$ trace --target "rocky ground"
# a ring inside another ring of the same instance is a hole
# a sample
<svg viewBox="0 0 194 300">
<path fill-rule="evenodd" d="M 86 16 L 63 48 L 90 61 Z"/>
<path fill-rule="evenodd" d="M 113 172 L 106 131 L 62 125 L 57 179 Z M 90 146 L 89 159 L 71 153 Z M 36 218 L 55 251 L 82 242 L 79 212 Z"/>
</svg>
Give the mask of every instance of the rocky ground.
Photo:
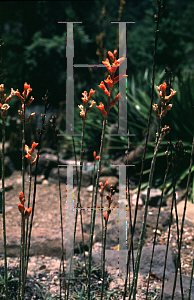
<svg viewBox="0 0 194 300">
<path fill-rule="evenodd" d="M 39 184 L 37 186 L 35 212 L 33 224 L 28 277 L 27 285 L 29 285 L 25 299 L 49 299 L 49 294 L 54 296 L 54 299 L 59 299 L 61 244 L 60 219 L 59 207 L 59 188 L 57 182 L 46 179 L 40 175 L 38 179 Z M 16 276 L 17 272 L 20 240 L 20 227 L 21 217 L 17 207 L 19 203 L 19 194 L 22 184 L 21 177 L 21 173 L 15 171 L 10 177 L 6 178 L 6 222 L 7 244 L 8 263 L 12 277 Z M 107 293 L 112 293 L 109 299 L 122 299 L 122 295 L 124 283 L 124 274 L 119 270 L 118 257 L 118 240 L 119 236 L 118 217 L 118 192 L 117 190 L 111 207 L 113 207 L 108 225 L 106 255 L 106 287 Z M 162 261 L 161 256 L 164 260 L 164 249 L 167 239 L 170 216 L 170 206 L 172 198 L 170 197 L 166 199 L 167 206 L 162 206 L 156 243 L 158 248 L 155 255 L 155 265 L 151 280 L 149 299 L 156 299 L 162 284 L 162 278 L 163 272 L 159 268 L 158 260 Z M 181 260 L 182 272 L 186 277 L 185 282 L 186 282 L 191 273 L 191 269 L 193 260 L 194 238 L 194 230 L 192 214 L 194 211 L 192 203 L 188 205 L 182 244 Z M 144 246 L 145 251 L 142 255 L 142 265 L 144 265 L 143 261 L 147 262 L 151 254 L 152 244 L 158 209 L 159 207 L 149 206 Z M 81 194 L 81 202 L 83 207 L 84 239 L 86 254 L 86 258 L 88 253 L 90 218 L 90 212 L 92 191 L 91 186 L 83 188 Z M 85 285 L 84 277 L 83 256 L 79 254 L 82 244 L 81 235 L 80 216 L 79 214 L 75 248 L 75 268 L 76 276 L 81 278 L 75 280 L 78 290 L 81 283 Z M 96 223 L 94 241 L 93 266 L 98 266 L 100 263 L 101 239 L 101 211 L 96 211 Z M 175 271 L 175 264 L 177 249 L 177 227 L 174 222 L 171 227 L 170 242 L 170 248 L 172 252 L 168 267 L 171 273 L 167 273 L 167 283 Z M 140 269 L 137 294 L 136 299 L 144 299 L 145 295 L 148 269 L 140 266 Z M 144 210 L 143 195 L 139 205 L 133 245 L 137 249 L 143 216 Z M 92 276 L 93 291 L 96 293 L 98 300 L 101 283 L 101 279 L 100 272 L 97 267 Z M 66 229 L 66 184 L 62 182 L 61 187 L 63 205 L 64 233 Z M 0 252 L 1 256 L 0 263 L 0 273 L 3 274 L 3 247 L 2 216 L 0 213 Z M 183 206 L 181 200 L 185 192 L 180 190 L 177 194 L 178 210 L 179 217 L 183 211 Z M 131 197 L 131 209 L 133 218 L 135 208 L 134 201 L 135 197 L 132 192 Z M 76 186 L 73 193 L 76 200 Z M 71 233 L 73 230 L 73 221 L 70 227 Z M 29 188 L 26 183 L 26 195 Z M 68 299 L 77 299 L 75 295 Z M 126 215 L 128 220 L 128 211 Z M 44 295 L 41 296 L 41 290 Z M 99 202 L 97 206 L 101 206 Z M 43 297 L 47 292 L 47 296 Z M 179 296 L 175 297 L 178 300 Z"/>
</svg>

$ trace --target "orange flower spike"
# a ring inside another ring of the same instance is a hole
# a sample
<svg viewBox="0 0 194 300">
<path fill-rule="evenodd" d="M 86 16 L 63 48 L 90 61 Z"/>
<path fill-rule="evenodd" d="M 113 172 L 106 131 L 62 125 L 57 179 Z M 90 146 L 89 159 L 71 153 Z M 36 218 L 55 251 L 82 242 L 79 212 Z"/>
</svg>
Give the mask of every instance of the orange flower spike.
<svg viewBox="0 0 194 300">
<path fill-rule="evenodd" d="M 95 159 L 96 155 L 96 151 L 93 152 L 93 156 Z"/>
<path fill-rule="evenodd" d="M 100 158 L 100 156 L 96 156 L 95 159 L 95 160 L 99 160 Z"/>
<path fill-rule="evenodd" d="M 104 187 L 109 184 L 109 181 L 106 181 L 104 185 Z"/>
<path fill-rule="evenodd" d="M 25 211 L 24 216 L 24 218 L 28 218 L 30 216 L 32 209 L 32 207 L 30 207 Z"/>
<path fill-rule="evenodd" d="M 102 101 L 99 106 L 96 106 L 97 108 L 101 110 L 103 117 L 106 118 L 107 117 L 107 113 L 104 108 L 104 104 L 103 106 Z"/>
<path fill-rule="evenodd" d="M 25 211 L 25 209 L 24 205 L 20 203 L 19 205 L 18 203 L 18 208 L 21 213 Z"/>
</svg>

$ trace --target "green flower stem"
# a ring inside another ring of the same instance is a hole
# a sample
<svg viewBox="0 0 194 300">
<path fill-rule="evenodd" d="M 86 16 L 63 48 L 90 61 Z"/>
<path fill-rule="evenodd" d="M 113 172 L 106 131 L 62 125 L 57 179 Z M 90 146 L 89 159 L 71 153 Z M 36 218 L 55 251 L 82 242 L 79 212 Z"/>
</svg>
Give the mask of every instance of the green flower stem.
<svg viewBox="0 0 194 300">
<path fill-rule="evenodd" d="M 35 171 L 34 184 L 33 199 L 32 204 L 32 208 L 30 224 L 28 235 L 27 247 L 27 251 L 25 265 L 25 282 L 24 287 L 26 283 L 27 272 L 28 268 L 29 256 L 30 247 L 32 228 L 33 220 L 35 207 L 36 193 L 36 191 L 37 175 L 39 156 L 40 152 L 40 148 L 42 136 L 43 133 L 45 128 L 45 122 L 46 116 L 47 104 L 45 104 L 45 110 L 43 115 L 42 116 L 42 128 L 40 132 L 39 139 L 39 145 L 38 149 L 37 158 L 35 166 Z M 46 91 L 45 99 L 47 100 L 48 96 Z"/>
<path fill-rule="evenodd" d="M 5 281 L 5 294 L 7 300 L 8 298 L 8 287 L 7 268 L 7 261 L 6 242 L 6 231 L 5 212 L 5 188 L 4 184 L 5 174 L 4 162 L 5 146 L 5 130 L 6 118 L 3 117 L 2 120 L 2 156 L 1 160 L 2 164 L 2 206 L 3 224 L 3 232 L 4 250 L 4 265 L 5 273 L 4 277 Z"/>
<path fill-rule="evenodd" d="M 71 255 L 70 262 L 69 275 L 67 289 L 67 298 L 68 300 L 69 292 L 69 288 L 71 271 L 73 254 L 74 249 L 76 232 L 77 223 L 78 211 L 80 207 L 81 226 L 82 234 L 82 242 L 84 247 L 84 240 L 83 229 L 82 214 L 80 197 L 81 185 L 82 174 L 83 162 L 83 146 L 84 140 L 85 124 L 85 120 L 83 120 L 82 129 L 82 138 L 81 142 L 80 161 L 80 170 L 79 174 L 78 191 L 78 196 L 76 209 L 76 213 L 74 227 L 74 233 L 72 250 Z M 86 279 L 87 277 L 87 273 L 86 264 L 85 253 L 84 251 L 85 266 L 86 274 Z"/>
<path fill-rule="evenodd" d="M 24 105 L 22 109 L 23 118 L 22 121 L 22 189 L 24 196 L 25 194 L 25 98 L 24 101 Z M 21 277 L 23 272 L 22 271 L 22 263 L 23 241 L 23 233 L 24 229 L 23 228 L 23 223 L 21 218 L 21 233 L 20 250 L 20 254 L 19 271 L 19 278 L 18 295 L 18 300 L 20 299 L 20 295 L 21 281 Z M 24 286 L 24 282 L 23 281 L 22 286 Z"/>
<path fill-rule="evenodd" d="M 23 212 L 21 216 L 22 220 L 22 254 L 21 265 L 22 281 L 22 290 L 21 299 L 24 300 L 25 283 L 25 259 L 24 255 L 25 247 L 25 221 L 24 214 Z"/>
<path fill-rule="evenodd" d="M 150 190 L 152 186 L 153 175 L 155 168 L 156 159 L 159 148 L 160 145 L 166 133 L 164 132 L 166 131 L 161 131 L 161 133 L 156 146 L 155 149 L 153 158 L 151 163 L 151 167 L 149 177 L 147 192 L 147 195 L 145 203 L 145 208 L 143 221 L 142 226 L 142 228 L 139 241 L 137 255 L 136 259 L 134 272 L 133 277 L 133 282 L 131 287 L 129 299 L 131 299 L 132 289 L 133 291 L 133 299 L 135 300 L 136 290 L 138 277 L 138 273 L 141 255 L 143 245 L 143 241 L 145 230 L 147 217 L 149 200 L 150 194 Z M 160 130 L 161 129 L 158 129 L 158 133 Z"/>
<path fill-rule="evenodd" d="M 101 300 L 103 299 L 104 285 L 105 269 L 105 252 L 106 244 L 107 228 L 108 220 L 105 220 L 105 225 L 103 239 L 103 253 L 102 257 L 103 261 L 102 266 L 102 280 L 101 278 L 102 282 L 101 296 Z"/>
<path fill-rule="evenodd" d="M 59 165 L 59 151 L 58 138 L 56 134 L 57 148 L 57 153 L 58 169 L 58 180 L 59 192 L 60 208 L 61 225 L 61 243 L 62 259 L 62 269 L 63 275 L 62 275 L 64 279 L 65 295 L 66 298 L 66 283 L 64 275 L 65 275 L 64 264 L 64 249 L 63 232 L 63 214 L 62 205 L 61 188 L 60 180 Z M 60 299 L 61 297 L 61 278 L 60 280 Z"/>
<path fill-rule="evenodd" d="M 101 259 L 101 267 L 103 264 L 103 247 L 104 243 L 103 238 L 103 195 L 101 195 L 101 218 L 102 232 L 102 244 Z"/>
<path fill-rule="evenodd" d="M 167 167 L 166 169 L 163 183 L 162 192 L 160 200 L 158 212 L 156 224 L 154 238 L 152 251 L 152 255 L 151 260 L 149 272 L 148 279 L 146 294 L 146 300 L 147 300 L 147 298 L 149 287 L 150 278 L 151 274 L 151 270 L 153 261 L 155 245 L 156 243 L 157 231 L 159 222 L 159 218 L 162 204 L 163 195 L 167 177 L 170 165 L 168 162 L 168 153 L 167 155 Z"/>
<path fill-rule="evenodd" d="M 96 162 L 94 158 L 94 162 L 93 177 L 93 186 L 92 197 L 91 212 L 91 219 L 90 224 L 92 224 L 92 217 L 93 211 L 94 197 L 95 182 L 95 170 Z M 90 234 L 91 232 L 92 228 L 90 225 Z"/>
<path fill-rule="evenodd" d="M 28 200 L 28 209 L 30 206 L 30 197 L 31 191 L 32 175 L 32 165 L 30 161 L 30 166 L 29 181 L 29 185 Z M 25 245 L 25 253 L 24 258 L 25 256 L 25 265 L 26 263 L 27 247 L 28 230 L 29 224 L 29 218 L 27 218 L 26 226 L 26 230 Z"/>
<path fill-rule="evenodd" d="M 99 161 L 98 169 L 97 174 L 95 191 L 95 195 L 94 208 L 92 218 L 92 229 L 90 235 L 89 249 L 88 262 L 88 284 L 87 288 L 88 296 L 88 300 L 90 300 L 90 289 L 91 265 L 92 256 L 93 238 L 95 222 L 96 211 L 97 199 L 99 183 L 99 179 L 100 175 L 101 167 L 102 156 L 103 148 L 105 133 L 107 123 L 107 119 L 105 118 L 103 122 L 103 126 L 101 138 L 100 152 L 99 155 L 100 156 Z"/>
<path fill-rule="evenodd" d="M 24 258 L 25 240 L 25 218 L 24 220 L 23 215 L 22 213 L 21 230 L 21 273 L 20 278 L 21 276 L 22 282 L 21 299 L 24 300 L 25 281 L 24 269 L 25 267 L 24 262 Z M 24 105 L 22 109 L 23 115 L 23 121 L 22 138 L 22 188 L 24 196 L 25 194 L 25 98 L 24 100 Z"/>
</svg>

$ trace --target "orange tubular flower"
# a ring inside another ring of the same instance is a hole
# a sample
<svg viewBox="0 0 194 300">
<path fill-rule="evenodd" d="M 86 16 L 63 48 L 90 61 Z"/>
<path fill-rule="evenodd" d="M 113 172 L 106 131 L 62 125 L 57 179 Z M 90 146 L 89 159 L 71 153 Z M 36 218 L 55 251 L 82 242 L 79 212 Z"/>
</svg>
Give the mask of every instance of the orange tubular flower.
<svg viewBox="0 0 194 300">
<path fill-rule="evenodd" d="M 26 102 L 26 107 L 30 107 L 29 106 L 34 100 L 34 99 L 31 95 L 31 97 L 28 102 L 27 104 Z"/>
<path fill-rule="evenodd" d="M 32 90 L 30 87 L 30 83 L 29 86 L 25 81 L 24 85 L 24 89 L 23 96 L 27 96 L 25 97 L 27 98 L 29 94 Z"/>
<path fill-rule="evenodd" d="M 108 221 L 108 213 L 103 213 L 103 216 L 106 222 Z"/>
<path fill-rule="evenodd" d="M 104 104 L 102 104 L 102 101 L 99 106 L 96 106 L 97 108 L 101 110 L 103 117 L 106 118 L 107 117 L 107 113 L 104 108 Z"/>
<path fill-rule="evenodd" d="M 22 191 L 19 193 L 19 198 L 21 202 L 24 202 L 25 198 L 25 197 Z"/>
<path fill-rule="evenodd" d="M 101 81 L 100 85 L 98 85 L 104 92 L 104 93 L 108 98 L 110 96 L 110 92 L 107 90 L 106 86 L 105 86 L 103 81 Z"/>
<path fill-rule="evenodd" d="M 87 91 L 85 91 L 81 94 L 85 97 L 81 98 L 83 102 L 85 107 L 89 106 L 88 105 L 88 101 L 91 99 L 92 95 L 96 92 L 94 91 L 96 90 L 90 89 L 89 96 L 87 96 Z M 93 104 L 93 101 L 92 102 Z"/>
<path fill-rule="evenodd" d="M 110 108 L 114 106 L 117 102 L 119 97 L 120 97 L 120 92 L 110 104 Z"/>
<path fill-rule="evenodd" d="M 32 209 L 32 207 L 30 207 L 25 211 L 24 216 L 24 218 L 28 218 L 30 216 Z"/>
<path fill-rule="evenodd" d="M 163 97 L 163 99 L 166 95 L 166 89 L 167 85 L 168 84 L 165 83 L 161 84 L 162 85 L 156 87 L 159 93 L 160 97 Z"/>
<path fill-rule="evenodd" d="M 112 68 L 110 63 L 107 57 L 105 61 L 102 61 L 102 63 L 106 66 L 109 73 L 112 74 Z"/>
<path fill-rule="evenodd" d="M 31 148 L 32 149 L 28 151 L 32 154 L 34 151 L 34 150 L 38 145 L 38 143 L 33 142 Z"/>
<path fill-rule="evenodd" d="M 128 77 L 128 74 L 127 76 L 125 71 L 123 71 L 119 76 L 115 77 L 113 82 L 114 84 L 118 82 L 120 80 L 124 78 Z"/>
<path fill-rule="evenodd" d="M 21 95 L 18 89 L 17 88 L 15 95 L 18 96 L 18 97 L 23 103 L 24 99 Z"/>
<path fill-rule="evenodd" d="M 25 156 L 30 163 L 31 161 L 31 157 L 30 153 L 26 153 L 28 154 L 26 155 Z"/>
<path fill-rule="evenodd" d="M 32 165 L 34 165 L 39 157 L 40 157 L 40 155 L 36 155 L 35 159 L 34 160 L 33 162 L 32 160 Z"/>
<path fill-rule="evenodd" d="M 28 85 L 26 81 L 24 84 L 24 91 L 28 91 L 26 90 L 30 89 L 30 84 Z"/>
<path fill-rule="evenodd" d="M 92 96 L 95 92 L 95 90 L 91 89 L 90 90 L 88 98 L 88 102 L 90 100 Z"/>
<path fill-rule="evenodd" d="M 106 82 L 110 90 L 111 89 L 113 88 L 113 81 L 110 76 L 109 74 L 106 80 L 103 81 Z M 101 81 L 101 83 L 102 83 L 102 82 Z"/>
<path fill-rule="evenodd" d="M 24 205 L 20 203 L 19 205 L 18 203 L 18 208 L 21 213 L 25 211 L 25 209 Z"/>
<path fill-rule="evenodd" d="M 108 51 L 109 58 L 113 61 L 115 60 L 115 56 L 117 55 L 114 55 L 111 51 Z M 115 54 L 118 52 L 116 50 L 116 53 Z"/>
<path fill-rule="evenodd" d="M 90 111 L 90 110 L 96 103 L 93 99 L 91 103 L 92 104 L 88 107 L 88 111 Z"/>
</svg>

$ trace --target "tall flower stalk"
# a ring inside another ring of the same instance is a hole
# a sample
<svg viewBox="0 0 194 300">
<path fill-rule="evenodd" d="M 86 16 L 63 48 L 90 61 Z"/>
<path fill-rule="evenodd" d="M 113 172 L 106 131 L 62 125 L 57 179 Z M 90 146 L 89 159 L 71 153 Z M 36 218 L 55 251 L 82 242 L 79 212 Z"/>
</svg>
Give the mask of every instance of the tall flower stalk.
<svg viewBox="0 0 194 300">
<path fill-rule="evenodd" d="M 72 249 L 70 261 L 69 274 L 67 289 L 67 298 L 68 300 L 69 292 L 69 287 L 71 271 L 73 254 L 75 242 L 76 230 L 77 225 L 78 209 L 80 208 L 81 225 L 82 237 L 82 242 L 84 247 L 83 223 L 82 220 L 82 214 L 80 197 L 81 185 L 82 175 L 83 163 L 84 151 L 83 147 L 84 143 L 85 123 L 85 121 L 87 114 L 92 108 L 96 103 L 93 99 L 91 103 L 88 107 L 89 101 L 90 101 L 92 96 L 92 95 L 96 92 L 92 89 L 91 88 L 88 96 L 87 91 L 83 91 L 85 92 L 81 94 L 84 96 L 81 98 L 83 102 L 83 105 L 78 105 L 78 106 L 80 110 L 80 114 L 82 121 L 82 136 L 81 141 L 80 160 L 80 169 L 79 173 L 78 190 L 78 194 L 76 212 L 74 227 L 74 232 Z M 85 267 L 86 269 L 86 278 L 87 276 L 87 272 L 85 254 L 84 252 Z"/>
<path fill-rule="evenodd" d="M 26 256 L 25 268 L 25 272 L 24 287 L 26 283 L 27 270 L 28 270 L 29 255 L 31 239 L 32 227 L 34 214 L 35 208 L 36 193 L 37 175 L 38 163 L 40 155 L 40 148 L 42 136 L 45 130 L 46 126 L 45 122 L 46 116 L 46 112 L 50 107 L 48 100 L 49 95 L 47 90 L 45 95 L 42 99 L 45 106 L 44 112 L 45 113 L 41 114 L 42 120 L 42 126 L 41 130 L 39 127 L 37 130 L 38 135 L 39 133 L 39 141 L 38 143 L 34 143 L 33 141 L 32 148 L 34 148 L 37 146 L 37 148 L 38 152 L 37 152 L 35 160 L 31 163 L 35 164 L 35 168 L 34 185 L 33 197 L 32 206 L 32 211 L 31 215 L 30 224 L 28 235 L 27 247 Z M 26 157 L 28 160 L 28 153 L 29 151 L 27 147 L 26 146 L 27 153 Z"/>
<path fill-rule="evenodd" d="M 166 94 L 166 89 L 167 85 L 168 84 L 164 83 L 157 87 L 157 88 L 160 98 L 160 108 L 159 108 L 157 104 L 153 104 L 153 110 L 155 111 L 156 115 L 156 116 L 159 120 L 158 125 L 158 129 L 156 135 L 156 144 L 154 152 L 154 155 L 151 164 L 147 190 L 147 194 L 145 204 L 144 216 L 142 226 L 140 237 L 135 265 L 135 267 L 133 275 L 133 280 L 132 285 L 130 291 L 129 299 L 131 299 L 132 291 L 133 293 L 133 299 L 135 299 L 138 276 L 138 273 L 141 255 L 143 244 L 143 240 L 145 232 L 146 223 L 148 210 L 149 201 L 151 186 L 152 188 L 153 175 L 154 173 L 156 160 L 159 148 L 162 141 L 165 136 L 170 130 L 169 126 L 165 125 L 162 129 L 161 126 L 161 121 L 162 119 L 172 107 L 173 106 L 169 102 L 171 99 L 176 93 L 176 91 L 172 89 L 170 90 L 170 94 L 168 97 Z"/>
<path fill-rule="evenodd" d="M 29 94 L 30 94 L 32 90 L 30 86 L 25 81 L 24 86 L 24 90 L 22 94 L 22 96 L 17 88 L 16 92 L 15 90 L 15 95 L 18 97 L 21 102 L 21 110 L 18 110 L 18 114 L 20 115 L 22 122 L 22 191 L 23 195 L 25 195 L 25 125 L 35 114 L 36 113 L 31 113 L 26 119 L 26 109 L 34 100 L 35 99 L 31 96 L 29 100 Z M 19 209 L 21 213 L 21 236 L 20 257 L 19 278 L 18 299 L 20 299 L 20 288 L 22 282 L 21 298 L 24 299 L 25 281 L 25 247 L 26 249 L 25 241 L 26 241 L 25 237 L 27 233 L 27 231 L 25 234 L 25 218 L 28 218 L 25 216 L 25 212 L 24 205 L 25 197 L 24 197 L 24 201 L 20 204 L 24 206 L 22 208 L 18 206 Z M 30 212 L 31 214 L 31 209 Z"/>
<path fill-rule="evenodd" d="M 93 243 L 93 239 L 96 213 L 97 199 L 99 185 L 99 181 L 101 169 L 102 157 L 104 142 L 108 115 L 111 107 L 113 107 L 121 97 L 120 92 L 111 102 L 111 100 L 113 85 L 123 78 L 127 77 L 127 75 L 123 73 L 115 77 L 115 73 L 120 64 L 126 59 L 123 57 L 117 60 L 116 58 L 117 54 L 117 50 L 114 50 L 114 52 L 109 51 L 108 53 L 109 57 L 112 62 L 112 65 L 107 57 L 105 61 L 101 61 L 106 67 L 109 73 L 109 74 L 106 80 L 102 81 L 101 82 L 99 86 L 103 91 L 108 100 L 107 109 L 106 111 L 102 102 L 101 102 L 99 106 L 95 106 L 101 110 L 102 115 L 104 119 L 103 121 L 103 125 L 101 137 L 101 142 L 99 154 L 99 162 L 96 181 L 95 191 L 94 206 L 91 211 L 92 217 L 89 246 L 88 265 L 88 279 L 87 290 L 88 300 L 90 299 L 90 293 L 91 271 L 92 251 Z M 108 85 L 108 89 L 104 83 L 104 82 Z"/>
<path fill-rule="evenodd" d="M 109 216 L 111 212 L 111 208 L 110 207 L 113 200 L 112 196 L 115 194 L 115 189 L 114 191 L 112 184 L 110 187 L 110 195 L 107 195 L 108 207 L 107 212 L 104 212 L 103 215 L 105 222 L 103 238 L 103 253 L 102 257 L 103 261 L 102 266 L 102 283 L 101 296 L 101 300 L 103 299 L 104 287 L 105 268 L 105 252 L 106 244 L 107 228 Z"/>
<path fill-rule="evenodd" d="M 2 165 L 2 205 L 3 225 L 3 233 L 4 253 L 4 265 L 5 273 L 4 277 L 5 281 L 5 291 L 6 299 L 8 299 L 8 287 L 7 268 L 7 261 L 6 242 L 6 230 L 5 211 L 5 167 L 4 163 L 5 155 L 5 128 L 6 124 L 7 112 L 10 107 L 8 103 L 9 103 L 11 99 L 15 94 L 17 92 L 15 92 L 12 87 L 10 95 L 6 98 L 6 94 L 4 94 L 4 84 L 0 84 L 0 108 L 2 112 L 1 114 L 2 118 L 2 155 L 1 159 Z"/>
</svg>

